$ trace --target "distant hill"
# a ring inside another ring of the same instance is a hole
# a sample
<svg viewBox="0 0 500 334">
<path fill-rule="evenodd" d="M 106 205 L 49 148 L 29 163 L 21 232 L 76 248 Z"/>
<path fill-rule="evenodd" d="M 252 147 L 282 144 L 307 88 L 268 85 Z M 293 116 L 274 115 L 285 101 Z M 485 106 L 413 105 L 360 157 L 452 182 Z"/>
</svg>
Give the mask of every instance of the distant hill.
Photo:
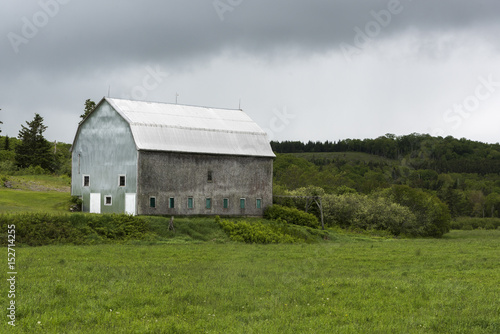
<svg viewBox="0 0 500 334">
<path fill-rule="evenodd" d="M 296 141 L 270 142 L 277 157 L 274 164 L 274 183 L 275 195 L 283 191 L 313 186 L 322 188 L 328 193 L 337 193 L 350 189 L 359 193 L 368 194 L 396 185 L 406 185 L 433 193 L 439 197 L 449 208 L 452 216 L 493 217 L 500 217 L 500 144 L 489 144 L 463 139 L 456 139 L 452 137 L 433 137 L 429 135 L 412 134 L 398 137 L 389 134 L 375 139 L 348 139 L 335 142 L 312 142 L 304 143 Z"/>
<path fill-rule="evenodd" d="M 409 135 L 397 136 L 390 134 L 373 139 L 346 139 L 335 142 L 310 142 L 305 143 L 298 141 L 272 141 L 271 146 L 276 153 L 340 153 L 351 152 L 347 159 L 351 160 L 352 152 L 359 152 L 377 156 L 392 160 L 398 160 L 415 169 L 432 169 L 439 173 L 477 173 L 483 175 L 490 173 L 500 173 L 500 143 L 490 144 L 469 140 L 464 138 L 458 139 L 451 137 L 433 137 L 427 134 L 418 134 L 414 133 Z M 375 161 L 372 157 L 364 156 L 365 161 Z M 338 154 L 333 156 L 339 158 Z"/>
</svg>

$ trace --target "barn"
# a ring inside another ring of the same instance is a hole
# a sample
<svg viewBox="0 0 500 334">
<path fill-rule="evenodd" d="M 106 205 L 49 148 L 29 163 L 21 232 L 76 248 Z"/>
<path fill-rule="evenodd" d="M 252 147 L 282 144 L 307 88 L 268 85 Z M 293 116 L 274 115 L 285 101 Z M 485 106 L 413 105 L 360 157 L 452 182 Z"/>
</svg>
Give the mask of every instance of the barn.
<svg viewBox="0 0 500 334">
<path fill-rule="evenodd" d="M 99 213 L 123 213 L 143 215 L 210 215 L 233 216 L 262 216 L 265 208 L 272 203 L 272 176 L 274 156 L 265 132 L 240 109 L 221 109 L 173 104 L 130 100 L 104 97 L 95 108 L 79 125 L 72 146 L 72 177 L 71 194 L 82 199 L 84 212 Z"/>
</svg>

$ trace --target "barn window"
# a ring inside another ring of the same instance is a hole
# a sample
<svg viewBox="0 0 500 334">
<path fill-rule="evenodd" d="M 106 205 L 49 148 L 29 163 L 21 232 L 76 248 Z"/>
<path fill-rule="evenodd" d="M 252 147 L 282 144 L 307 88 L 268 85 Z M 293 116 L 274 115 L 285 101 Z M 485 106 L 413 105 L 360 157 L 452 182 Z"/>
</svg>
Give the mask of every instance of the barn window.
<svg viewBox="0 0 500 334">
<path fill-rule="evenodd" d="M 245 209 L 245 198 L 241 198 L 240 201 L 240 207 L 241 209 Z"/>
<path fill-rule="evenodd" d="M 206 198 L 206 209 L 211 209 L 211 198 Z"/>
<path fill-rule="evenodd" d="M 113 205 L 112 204 L 112 197 L 111 195 L 107 195 L 105 196 L 104 205 L 109 206 Z"/>
<path fill-rule="evenodd" d="M 119 175 L 119 186 L 121 187 L 125 187 L 126 185 L 126 175 Z"/>
<path fill-rule="evenodd" d="M 156 206 L 156 197 L 151 197 L 149 198 L 150 206 L 151 208 L 155 208 Z"/>
<path fill-rule="evenodd" d="M 89 187 L 90 185 L 90 176 L 88 175 L 83 175 L 83 187 Z"/>
<path fill-rule="evenodd" d="M 208 171 L 207 176 L 207 182 L 213 182 L 213 175 L 212 171 Z"/>
<path fill-rule="evenodd" d="M 229 200 L 228 198 L 224 198 L 223 201 L 223 208 L 225 209 L 229 208 Z"/>
<path fill-rule="evenodd" d="M 174 208 L 174 198 L 172 197 L 170 198 L 169 199 L 169 208 Z"/>
<path fill-rule="evenodd" d="M 194 205 L 193 207 L 193 197 L 188 197 L 187 205 L 188 209 L 193 209 Z"/>
<path fill-rule="evenodd" d="M 263 200 L 259 199 L 256 199 L 256 207 L 257 209 L 261 209 L 261 201 Z"/>
</svg>

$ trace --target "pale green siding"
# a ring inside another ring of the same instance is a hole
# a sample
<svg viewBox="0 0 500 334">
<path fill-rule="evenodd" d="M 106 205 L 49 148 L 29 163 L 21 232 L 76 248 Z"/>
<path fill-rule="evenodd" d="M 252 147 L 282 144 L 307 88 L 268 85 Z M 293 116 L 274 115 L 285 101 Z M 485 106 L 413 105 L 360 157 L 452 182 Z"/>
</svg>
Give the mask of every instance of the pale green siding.
<svg viewBox="0 0 500 334">
<path fill-rule="evenodd" d="M 81 196 L 83 200 L 83 211 L 89 213 L 90 193 L 100 193 L 100 213 L 125 213 L 125 193 L 136 193 L 137 181 L 137 152 L 129 124 L 109 105 L 107 101 L 103 100 L 85 121 L 80 125 L 72 150 L 72 195 Z M 88 188 L 83 186 L 83 175 L 88 175 L 90 179 Z M 124 175 L 126 179 L 126 186 L 119 186 L 120 175 Z M 106 205 L 104 198 L 108 195 L 112 197 L 111 205 Z"/>
</svg>

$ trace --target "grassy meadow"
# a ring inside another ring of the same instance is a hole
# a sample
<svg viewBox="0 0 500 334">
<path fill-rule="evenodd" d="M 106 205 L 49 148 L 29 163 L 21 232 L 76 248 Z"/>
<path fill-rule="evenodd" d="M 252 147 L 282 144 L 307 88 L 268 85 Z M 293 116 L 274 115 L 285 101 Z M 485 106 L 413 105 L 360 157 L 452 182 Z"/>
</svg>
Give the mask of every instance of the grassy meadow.
<svg viewBox="0 0 500 334">
<path fill-rule="evenodd" d="M 15 190 L 0 188 L 0 213 L 4 213 L 8 212 L 12 213 L 31 212 L 67 213 L 70 205 L 70 197 L 69 193 L 57 192 L 58 191 L 48 192 L 44 192 L 25 190 Z"/>
<path fill-rule="evenodd" d="M 66 176 L 36 175 L 26 175 L 24 176 L 6 176 L 0 177 L 0 213 L 42 212 L 55 213 L 67 213 L 70 205 L 70 178 Z M 8 182 L 11 188 L 3 187 L 4 182 Z"/>
<path fill-rule="evenodd" d="M 375 239 L 367 237 L 356 238 L 340 233 L 326 243 L 264 245 L 208 242 L 171 244 L 136 242 L 125 244 L 82 246 L 67 245 L 17 248 L 17 325 L 14 332 L 3 320 L 1 332 L 36 333 L 496 333 L 500 332 L 499 230 L 452 231 L 442 239 Z M 7 292 L 4 288 L 1 299 L 6 306 Z"/>
<path fill-rule="evenodd" d="M 154 236 L 145 239 L 86 245 L 16 246 L 16 328 L 8 325 L 9 286 L 5 280 L 0 295 L 0 307 L 4 308 L 4 319 L 0 324 L 1 333 L 500 333 L 500 229 L 486 230 L 452 231 L 440 239 L 403 239 L 351 233 L 336 229 L 329 230 L 330 240 L 312 243 L 259 245 L 232 242 L 211 218 L 175 218 L 176 233 L 168 230 L 168 217 L 145 217 Z M 0 188 L 0 213 L 47 212 L 53 214 L 68 213 L 69 191 L 63 191 L 68 184 L 64 178 L 56 180 L 44 175 L 10 178 L 14 189 Z M 2 278 L 8 279 L 7 255 Z M 1 237 L 7 239 L 6 231 L 1 231 Z"/>
</svg>

